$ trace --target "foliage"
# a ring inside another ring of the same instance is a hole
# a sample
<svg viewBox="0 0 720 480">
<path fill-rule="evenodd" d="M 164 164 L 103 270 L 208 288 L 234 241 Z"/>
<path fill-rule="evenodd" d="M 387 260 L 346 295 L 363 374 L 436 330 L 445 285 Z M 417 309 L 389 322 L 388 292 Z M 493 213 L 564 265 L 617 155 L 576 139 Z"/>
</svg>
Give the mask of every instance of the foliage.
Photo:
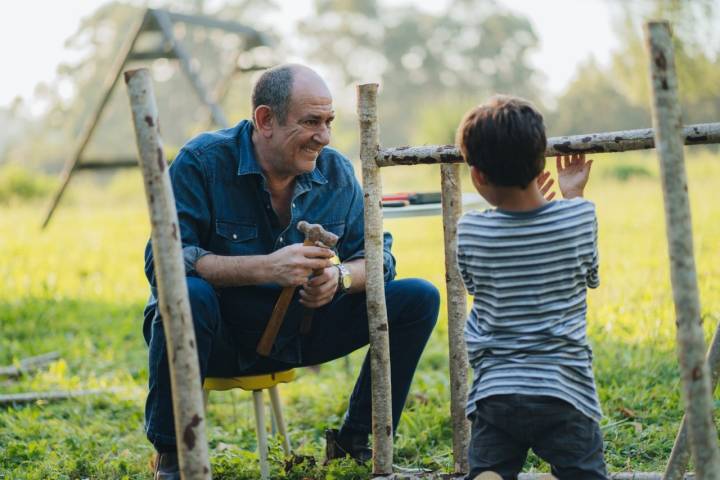
<svg viewBox="0 0 720 480">
<path fill-rule="evenodd" d="M 46 114 L 27 125 L 21 138 L 17 138 L 8 146 L 5 156 L 10 161 L 57 171 L 72 153 L 78 138 L 86 129 L 105 93 L 122 48 L 137 27 L 145 10 L 127 3 L 112 1 L 103 4 L 82 21 L 78 29 L 66 42 L 66 46 L 77 53 L 77 59 L 57 66 L 57 77 L 51 84 L 41 84 L 36 88 L 35 101 L 46 106 Z M 155 94 L 162 120 L 164 143 L 176 150 L 190 137 L 212 126 L 210 115 L 177 63 L 163 58 L 150 62 L 127 62 L 123 68 L 149 67 L 154 75 Z M 179 24 L 174 31 L 193 58 L 201 80 L 208 89 L 211 97 L 220 91 L 221 81 L 236 68 L 236 59 L 245 67 L 272 63 L 274 58 L 268 58 L 267 48 L 259 47 L 235 34 L 188 24 Z M 120 78 L 112 91 L 83 157 L 92 160 L 125 159 L 134 157 L 133 134 L 124 84 Z M 214 11 L 205 12 L 225 20 L 243 22 L 258 27 L 259 11 L 264 19 L 278 8 L 273 1 L 239 0 L 220 4 Z M 226 95 L 225 112 L 230 122 L 249 112 L 247 94 L 240 100 L 234 95 Z M 166 48 L 158 32 L 143 34 L 136 43 L 135 51 L 150 51 Z M 202 7 L 203 2 L 194 0 L 175 0 L 164 3 L 163 8 L 183 12 Z M 248 92 L 249 76 L 236 74 L 234 78 L 240 91 Z"/>
<path fill-rule="evenodd" d="M 548 122 L 550 132 L 554 135 L 618 130 L 649 127 L 651 97 L 647 56 L 643 24 L 648 20 L 662 18 L 669 20 L 672 24 L 675 61 L 684 123 L 699 123 L 716 121 L 720 116 L 720 103 L 715 93 L 720 77 L 720 65 L 717 61 L 720 54 L 717 30 L 716 32 L 718 0 L 699 0 L 691 2 L 676 0 L 656 0 L 652 2 L 618 2 L 612 5 L 615 9 L 616 29 L 621 45 L 611 56 L 609 66 L 599 66 L 592 58 L 580 65 L 575 78 L 558 98 L 557 105 Z"/>
<path fill-rule="evenodd" d="M 41 403 L 0 409 L 0 478 L 17 479 L 88 478 L 98 479 L 147 478 L 151 449 L 141 430 L 147 375 L 147 355 L 141 332 L 141 313 L 147 293 L 140 256 L 149 230 L 137 171 L 102 187 L 91 207 L 78 204 L 61 210 L 46 232 L 37 231 L 42 211 L 31 204 L 0 209 L 0 346 L 0 364 L 9 364 L 31 355 L 57 350 L 62 358 L 48 368 L 15 381 L 1 380 L 3 392 L 116 387 L 117 393 L 56 403 Z M 587 196 L 598 204 L 602 286 L 589 294 L 589 336 L 595 353 L 594 368 L 605 417 L 601 425 L 606 444 L 606 457 L 611 471 L 662 471 L 681 416 L 672 306 L 658 171 L 652 153 L 597 156 Z M 291 439 L 296 454 L 315 457 L 284 470 L 279 443 L 272 443 L 272 470 L 276 478 L 298 479 L 311 478 L 354 479 L 368 477 L 368 469 L 345 461 L 322 467 L 323 429 L 338 425 L 365 351 L 352 354 L 348 363 L 341 361 L 323 366 L 319 373 L 301 371 L 296 382 L 281 387 Z M 397 436 L 395 464 L 449 471 L 451 465 L 446 317 L 444 313 L 422 359 Z M 719 206 L 715 200 L 720 167 L 715 157 L 688 158 L 698 277 L 706 335 L 720 323 L 720 260 L 717 248 Z M 244 392 L 214 392 L 210 398 L 209 437 L 214 478 L 258 478 L 251 396 Z M 395 234 L 399 275 L 426 277 L 443 291 L 442 223 L 438 217 L 388 220 L 385 226 Z M 392 167 L 384 175 L 385 190 L 436 190 L 439 182 L 436 172 L 418 167 Z M 648 171 L 649 176 L 635 176 L 623 183 L 610 173 L 622 168 Z M 525 471 L 547 471 L 547 465 L 531 454 Z M 94 199 L 96 194 L 85 190 L 82 197 Z"/>
<path fill-rule="evenodd" d="M 316 14 L 300 25 L 300 31 L 308 40 L 310 51 L 306 53 L 308 58 L 316 58 L 338 75 L 345 85 L 363 81 L 378 81 L 382 84 L 381 97 L 393 101 L 380 101 L 380 118 L 384 118 L 382 136 L 387 145 L 406 143 L 415 129 L 420 128 L 428 119 L 416 120 L 418 111 L 436 106 L 446 99 L 451 101 L 470 96 L 476 101 L 494 91 L 510 92 L 536 99 L 538 88 L 534 71 L 528 62 L 528 55 L 537 45 L 537 36 L 526 18 L 503 10 L 494 2 L 475 0 L 451 0 L 443 12 L 432 14 L 411 5 L 389 7 L 377 1 L 365 2 L 337 0 L 316 0 L 315 5 Z M 430 122 L 444 122 L 445 118 L 432 118 Z M 457 119 L 452 119 L 450 128 L 455 129 Z"/>
<path fill-rule="evenodd" d="M 7 164 L 0 167 L 0 204 L 6 204 L 10 202 L 34 200 L 47 196 L 55 185 L 55 181 L 45 174 L 27 169 L 15 164 Z"/>
</svg>

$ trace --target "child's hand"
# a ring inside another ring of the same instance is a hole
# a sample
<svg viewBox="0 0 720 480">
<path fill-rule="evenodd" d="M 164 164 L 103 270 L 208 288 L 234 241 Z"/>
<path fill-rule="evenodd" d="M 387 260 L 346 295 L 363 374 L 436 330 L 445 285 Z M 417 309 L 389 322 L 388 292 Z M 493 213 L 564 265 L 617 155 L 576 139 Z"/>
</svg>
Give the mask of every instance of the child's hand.
<svg viewBox="0 0 720 480">
<path fill-rule="evenodd" d="M 593 160 L 585 160 L 585 153 L 556 157 L 558 176 L 558 182 L 560 190 L 564 198 L 568 199 L 583 196 L 584 189 L 588 181 Z"/>
<path fill-rule="evenodd" d="M 536 179 L 538 188 L 539 188 L 540 192 L 546 199 L 548 201 L 552 200 L 555 196 L 555 192 L 553 191 L 549 193 L 548 192 L 554 183 L 554 179 L 550 178 L 550 172 L 546 170 L 541 173 Z"/>
</svg>

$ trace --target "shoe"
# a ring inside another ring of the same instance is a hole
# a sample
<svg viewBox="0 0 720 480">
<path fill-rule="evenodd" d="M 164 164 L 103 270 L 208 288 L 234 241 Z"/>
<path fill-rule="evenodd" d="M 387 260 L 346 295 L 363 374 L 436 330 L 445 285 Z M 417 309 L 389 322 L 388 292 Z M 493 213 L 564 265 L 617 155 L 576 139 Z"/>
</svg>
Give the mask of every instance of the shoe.
<svg viewBox="0 0 720 480">
<path fill-rule="evenodd" d="M 171 452 L 169 453 L 160 453 L 156 455 L 153 480 L 181 480 L 177 452 Z"/>
<path fill-rule="evenodd" d="M 325 466 L 331 460 L 344 458 L 349 455 L 352 458 L 359 464 L 364 464 L 372 459 L 372 450 L 369 446 L 368 435 L 361 433 L 341 436 L 337 429 L 328 429 L 325 431 L 326 441 L 326 455 Z"/>
</svg>

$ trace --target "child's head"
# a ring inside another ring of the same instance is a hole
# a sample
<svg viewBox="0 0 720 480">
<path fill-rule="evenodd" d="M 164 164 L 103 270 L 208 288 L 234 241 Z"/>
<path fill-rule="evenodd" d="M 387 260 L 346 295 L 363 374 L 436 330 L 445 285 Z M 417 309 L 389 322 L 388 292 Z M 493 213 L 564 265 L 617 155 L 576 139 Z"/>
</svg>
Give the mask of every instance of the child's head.
<svg viewBox="0 0 720 480">
<path fill-rule="evenodd" d="M 456 142 L 465 161 L 471 166 L 479 170 L 491 185 L 499 187 L 516 187 L 524 189 L 543 171 L 545 164 L 546 135 L 542 115 L 531 103 L 521 98 L 503 95 L 497 95 L 490 98 L 487 102 L 472 109 L 465 115 L 457 131 Z"/>
</svg>

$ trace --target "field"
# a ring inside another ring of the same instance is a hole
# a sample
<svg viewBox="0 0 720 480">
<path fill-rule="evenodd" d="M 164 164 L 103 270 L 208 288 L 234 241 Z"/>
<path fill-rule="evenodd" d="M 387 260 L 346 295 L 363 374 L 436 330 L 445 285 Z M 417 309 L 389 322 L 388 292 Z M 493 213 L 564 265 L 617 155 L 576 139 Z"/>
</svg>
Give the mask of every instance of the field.
<svg viewBox="0 0 720 480">
<path fill-rule="evenodd" d="M 83 180 L 71 185 L 71 195 L 46 231 L 39 230 L 44 205 L 37 203 L 0 204 L 0 364 L 6 365 L 35 354 L 58 350 L 62 358 L 41 371 L 16 381 L 0 379 L 2 393 L 67 389 L 116 388 L 115 393 L 55 403 L 0 408 L 0 479 L 149 478 L 148 462 L 153 451 L 143 436 L 142 423 L 147 376 L 146 349 L 141 333 L 141 312 L 148 293 L 142 270 L 142 252 L 149 229 L 137 172 L 129 172 L 99 185 Z M 597 157 L 587 196 L 598 205 L 600 228 L 601 288 L 589 294 L 589 335 L 594 351 L 595 372 L 605 416 L 601 424 L 606 444 L 606 457 L 610 471 L 662 471 L 682 415 L 675 348 L 675 332 L 661 192 L 655 158 L 650 154 L 628 154 Z M 397 436 L 396 464 L 448 471 L 451 465 L 446 320 L 444 312 L 420 366 Z M 349 363 L 340 361 L 322 368 L 319 373 L 302 371 L 297 381 L 282 388 L 291 439 L 297 452 L 322 460 L 323 429 L 338 425 L 364 351 L 351 355 Z M 705 332 L 709 340 L 720 319 L 720 183 L 720 161 L 711 153 L 689 150 L 688 165 L 696 259 Z M 251 396 L 245 393 L 215 393 L 211 396 L 209 437 L 214 478 L 258 478 Z M 425 277 L 444 290 L 441 220 L 437 217 L 386 221 L 386 228 L 394 233 L 399 277 Z M 369 471 L 346 462 L 323 468 L 305 463 L 284 473 L 277 443 L 273 447 L 275 478 L 366 478 Z M 385 191 L 439 188 L 433 169 L 394 167 L 384 175 Z M 547 471 L 547 465 L 531 455 L 525 471 Z"/>
</svg>

